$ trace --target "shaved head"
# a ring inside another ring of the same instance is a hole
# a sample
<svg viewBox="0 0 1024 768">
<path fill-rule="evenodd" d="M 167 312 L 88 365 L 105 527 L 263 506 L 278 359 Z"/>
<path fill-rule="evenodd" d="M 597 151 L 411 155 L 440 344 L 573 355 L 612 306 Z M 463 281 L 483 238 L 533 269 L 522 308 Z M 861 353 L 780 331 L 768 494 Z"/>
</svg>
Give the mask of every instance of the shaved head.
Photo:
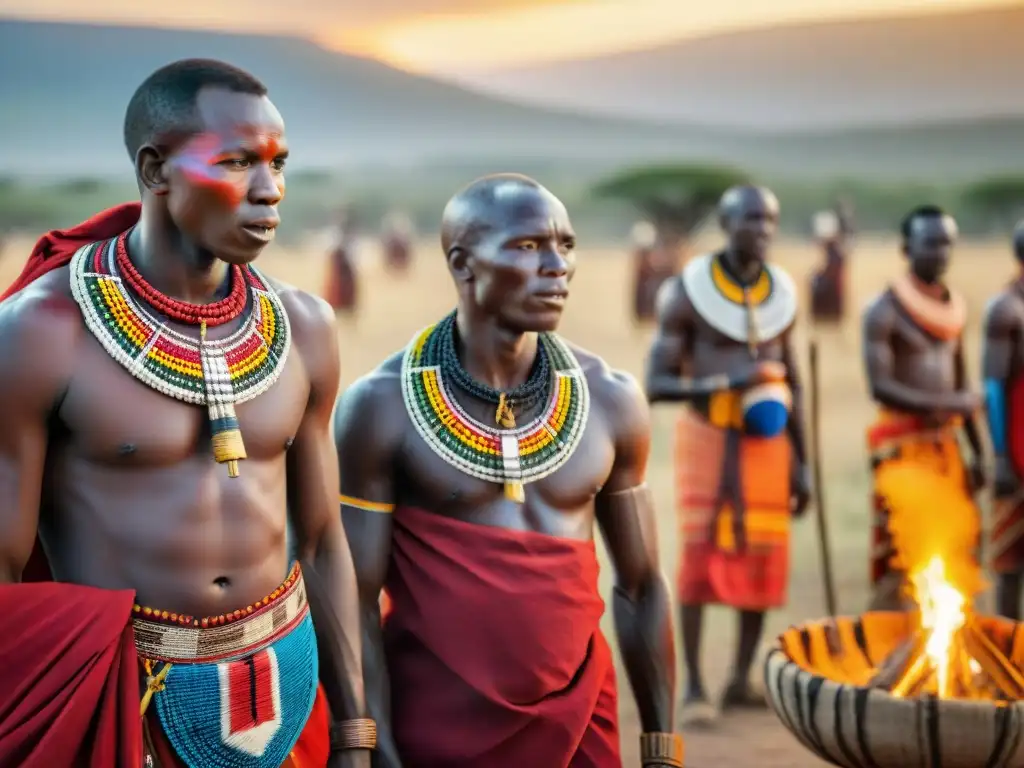
<svg viewBox="0 0 1024 768">
<path fill-rule="evenodd" d="M 731 187 L 722 195 L 719 204 L 718 211 L 720 219 L 724 222 L 733 219 L 738 215 L 742 216 L 747 210 L 753 207 L 771 209 L 778 213 L 779 203 L 773 192 L 767 188 L 754 185 L 745 184 Z"/>
<path fill-rule="evenodd" d="M 534 180 L 524 175 L 512 173 L 501 173 L 485 176 L 471 183 L 454 195 L 443 210 L 441 232 L 442 249 L 447 257 L 455 249 L 471 249 L 485 234 L 507 227 L 510 221 L 536 216 L 539 207 L 552 204 L 564 209 L 560 201 L 549 191 Z"/>
<path fill-rule="evenodd" d="M 488 321 L 520 333 L 553 330 L 557 327 L 575 268 L 575 237 L 567 211 L 559 199 L 533 179 L 519 174 L 504 173 L 486 176 L 473 182 L 458 192 L 444 208 L 441 231 L 442 247 L 460 298 L 460 309 L 465 322 Z"/>
<path fill-rule="evenodd" d="M 740 262 L 763 262 L 767 255 L 768 249 L 777 229 L 779 216 L 779 203 L 773 192 L 767 188 L 754 185 L 745 184 L 732 187 L 721 196 L 718 209 L 719 222 L 729 241 L 728 249 Z"/>
<path fill-rule="evenodd" d="M 1014 253 L 1019 260 L 1024 261 L 1024 220 L 1021 220 L 1016 226 L 1013 233 L 1013 240 L 1012 238 Z"/>
</svg>

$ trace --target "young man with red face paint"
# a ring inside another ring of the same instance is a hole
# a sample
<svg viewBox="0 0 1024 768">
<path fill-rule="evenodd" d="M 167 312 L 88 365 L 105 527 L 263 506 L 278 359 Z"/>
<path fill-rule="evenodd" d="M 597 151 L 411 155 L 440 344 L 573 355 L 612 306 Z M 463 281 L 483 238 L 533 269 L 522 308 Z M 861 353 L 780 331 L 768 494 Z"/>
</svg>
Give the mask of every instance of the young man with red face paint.
<svg viewBox="0 0 1024 768">
<path fill-rule="evenodd" d="M 161 68 L 141 85 L 126 110 L 125 141 L 136 170 L 142 201 L 109 210 L 70 230 L 51 232 L 38 242 L 22 275 L 0 302 L 0 605 L 5 620 L 0 644 L 0 766 L 147 766 L 369 766 L 376 732 L 364 709 L 358 608 L 352 559 L 335 503 L 339 467 L 329 425 L 340 376 L 333 314 L 322 301 L 264 275 L 252 264 L 275 235 L 288 151 L 282 119 L 258 79 L 219 61 L 186 60 Z M 289 565 L 286 538 L 289 510 L 299 561 Z"/>
</svg>

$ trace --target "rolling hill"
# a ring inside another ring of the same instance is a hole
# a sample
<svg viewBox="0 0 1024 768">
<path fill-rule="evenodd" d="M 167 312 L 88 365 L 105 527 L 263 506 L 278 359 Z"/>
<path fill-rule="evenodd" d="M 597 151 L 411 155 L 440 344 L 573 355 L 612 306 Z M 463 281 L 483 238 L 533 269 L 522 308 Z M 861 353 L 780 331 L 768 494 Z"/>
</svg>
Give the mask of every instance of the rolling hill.
<svg viewBox="0 0 1024 768">
<path fill-rule="evenodd" d="M 492 162 L 500 170 L 555 162 L 593 169 L 665 159 L 727 161 L 754 170 L 798 176 L 840 174 L 896 178 L 925 177 L 942 179 L 1024 168 L 1024 153 L 1019 152 L 1024 120 L 1001 119 L 771 136 L 749 126 L 739 128 L 657 123 L 618 117 L 599 117 L 516 103 L 437 80 L 402 72 L 378 62 L 329 51 L 303 39 L 176 30 L 0 20 L 0 175 L 52 175 L 129 174 L 121 139 L 122 112 L 135 87 L 149 72 L 168 61 L 192 55 L 222 58 L 249 69 L 266 81 L 287 121 L 295 168 L 408 167 L 421 164 Z"/>
<path fill-rule="evenodd" d="M 1024 31 L 1024 5 L 1018 7 L 851 21 L 805 23 L 714 35 L 641 51 L 502 72 L 466 73 L 462 79 L 480 88 L 538 104 L 558 104 L 604 114 L 628 114 L 646 119 L 787 131 L 915 122 L 951 121 L 1024 115 L 1024 103 L 1018 96 L 1024 74 L 1024 53 L 1018 44 Z"/>
<path fill-rule="evenodd" d="M 404 73 L 378 62 L 328 51 L 304 39 L 166 29 L 0 21 L 0 137 L 0 170 L 23 170 L 28 157 L 34 170 L 92 172 L 125 163 L 120 130 L 126 104 L 135 88 L 151 71 L 172 60 L 191 56 L 221 58 L 250 70 L 269 85 L 274 100 L 286 118 L 296 166 L 333 166 L 370 162 L 401 164 L 429 157 L 469 155 L 598 157 L 607 152 L 618 157 L 671 153 L 686 144 L 700 153 L 726 147 L 711 134 L 617 119 L 599 119 L 521 106 L 496 98 L 477 95 L 452 84 Z"/>
</svg>

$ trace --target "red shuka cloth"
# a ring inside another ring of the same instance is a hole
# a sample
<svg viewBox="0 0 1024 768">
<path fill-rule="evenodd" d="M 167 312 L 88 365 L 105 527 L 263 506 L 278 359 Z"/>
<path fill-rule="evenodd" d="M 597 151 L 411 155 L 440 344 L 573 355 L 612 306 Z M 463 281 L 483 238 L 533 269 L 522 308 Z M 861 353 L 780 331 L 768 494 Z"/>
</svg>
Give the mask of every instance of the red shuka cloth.
<svg viewBox="0 0 1024 768">
<path fill-rule="evenodd" d="M 75 226 L 67 229 L 50 231 L 37 241 L 20 275 L 0 297 L 3 301 L 51 271 L 68 264 L 77 250 L 87 244 L 115 237 L 135 225 L 141 216 L 141 203 L 133 202 L 122 204 L 106 210 Z M 22 582 L 36 582 L 49 581 L 53 578 L 44 553 L 37 539 L 35 547 L 22 575 Z"/>
<path fill-rule="evenodd" d="M 142 756 L 142 740 L 139 713 L 139 676 L 131 619 L 133 591 L 112 591 L 74 585 L 48 583 L 0 586 L 0 614 L 11 631 L 0 633 L 0 768 L 139 768 Z"/>
<path fill-rule="evenodd" d="M 76 251 L 86 244 L 115 237 L 135 225 L 141 216 L 141 203 L 133 202 L 119 205 L 101 212 L 86 221 L 67 229 L 50 231 L 37 241 L 20 275 L 0 297 L 2 301 L 51 271 L 68 264 Z"/>
<path fill-rule="evenodd" d="M 413 508 L 401 507 L 394 512 L 393 553 L 386 586 L 391 606 L 383 627 L 387 668 L 391 683 L 392 729 L 405 768 L 523 768 L 621 768 L 614 666 L 609 648 L 598 627 L 604 606 L 597 589 L 598 564 L 593 541 L 579 541 L 464 522 Z"/>
</svg>

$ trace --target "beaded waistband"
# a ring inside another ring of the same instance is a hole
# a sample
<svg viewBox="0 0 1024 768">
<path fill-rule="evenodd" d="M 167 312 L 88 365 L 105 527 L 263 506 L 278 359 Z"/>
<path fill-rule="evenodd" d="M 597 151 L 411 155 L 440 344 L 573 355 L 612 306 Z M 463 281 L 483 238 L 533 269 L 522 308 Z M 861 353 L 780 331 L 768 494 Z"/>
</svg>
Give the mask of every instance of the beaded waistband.
<svg viewBox="0 0 1024 768">
<path fill-rule="evenodd" d="M 296 563 L 283 583 L 268 596 L 249 606 L 223 615 L 197 618 L 135 605 L 133 609 L 133 623 L 136 647 L 140 658 L 183 664 L 210 663 L 254 654 L 289 632 L 308 614 L 308 602 L 299 564 Z"/>
</svg>

